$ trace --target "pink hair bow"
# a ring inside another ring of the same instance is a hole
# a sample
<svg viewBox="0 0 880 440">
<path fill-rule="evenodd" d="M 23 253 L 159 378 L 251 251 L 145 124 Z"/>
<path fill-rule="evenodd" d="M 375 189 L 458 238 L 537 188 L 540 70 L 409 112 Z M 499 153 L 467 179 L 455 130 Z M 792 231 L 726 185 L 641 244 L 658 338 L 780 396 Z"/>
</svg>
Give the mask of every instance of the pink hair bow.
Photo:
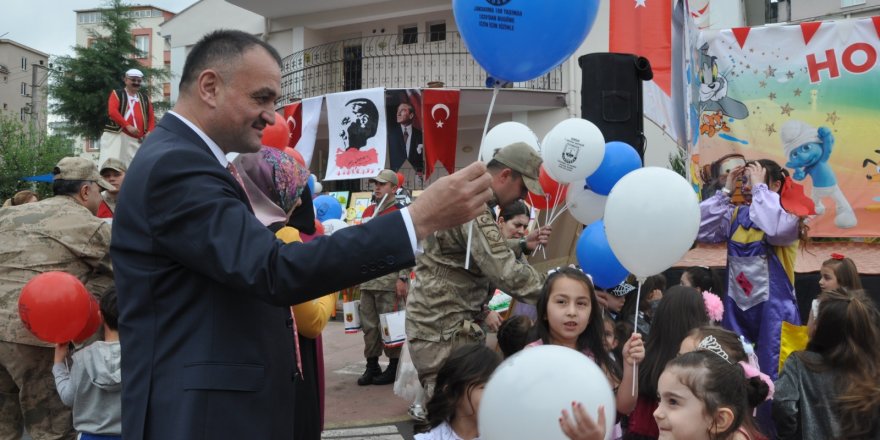
<svg viewBox="0 0 880 440">
<path fill-rule="evenodd" d="M 752 365 L 746 362 L 740 361 L 739 364 L 743 368 L 746 379 L 758 376 L 764 383 L 768 385 L 769 390 L 767 398 L 764 400 L 772 400 L 774 393 L 774 384 L 772 380 L 765 374 Z"/>
</svg>

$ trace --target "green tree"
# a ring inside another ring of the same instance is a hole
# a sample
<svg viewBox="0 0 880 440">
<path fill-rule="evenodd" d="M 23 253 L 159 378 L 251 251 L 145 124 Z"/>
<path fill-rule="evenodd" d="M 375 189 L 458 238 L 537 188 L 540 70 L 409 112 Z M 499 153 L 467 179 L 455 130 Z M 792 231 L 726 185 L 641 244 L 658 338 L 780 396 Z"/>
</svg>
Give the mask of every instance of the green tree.
<svg viewBox="0 0 880 440">
<path fill-rule="evenodd" d="M 52 195 L 51 185 L 44 183 L 35 183 L 18 180 L 22 177 L 50 173 L 59 160 L 64 157 L 73 155 L 73 140 L 62 135 L 45 136 L 37 132 L 31 127 L 26 127 L 10 114 L 5 112 L 0 112 L 0 204 L 20 190 L 29 189 L 36 191 L 41 199 Z"/>
<path fill-rule="evenodd" d="M 127 69 L 136 68 L 144 72 L 149 85 L 143 90 L 153 97 L 153 89 L 170 77 L 168 70 L 149 68 L 142 65 L 135 59 L 144 55 L 134 45 L 131 29 L 135 20 L 129 15 L 130 7 L 119 0 L 108 0 L 102 12 L 101 28 L 106 32 L 90 32 L 91 45 L 87 47 L 74 47 L 75 56 L 62 56 L 54 60 L 56 67 L 51 73 L 50 94 L 54 101 L 52 111 L 66 119 L 69 134 L 92 139 L 100 137 L 107 120 L 107 99 L 111 90 L 123 87 L 122 79 Z M 167 103 L 153 102 L 154 108 L 161 109 L 167 107 Z"/>
</svg>

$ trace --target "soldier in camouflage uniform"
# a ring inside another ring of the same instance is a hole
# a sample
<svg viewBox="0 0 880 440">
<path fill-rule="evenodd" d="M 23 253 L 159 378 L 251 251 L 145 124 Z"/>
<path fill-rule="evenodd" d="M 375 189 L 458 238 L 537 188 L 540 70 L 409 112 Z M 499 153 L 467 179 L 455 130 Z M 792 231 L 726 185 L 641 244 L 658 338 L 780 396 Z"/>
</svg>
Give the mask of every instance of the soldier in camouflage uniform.
<svg viewBox="0 0 880 440">
<path fill-rule="evenodd" d="M 359 311 L 365 346 L 364 355 L 367 361 L 366 370 L 357 381 L 358 385 L 384 385 L 393 383 L 395 379 L 401 348 L 384 348 L 385 355 L 389 358 L 389 367 L 383 372 L 377 361 L 384 347 L 380 326 L 380 314 L 394 312 L 399 301 L 405 298 L 410 269 L 399 271 L 360 284 L 361 297 Z M 398 175 L 393 171 L 386 169 L 369 181 L 375 186 L 373 195 L 375 202 L 364 211 L 363 220 L 367 221 L 377 215 L 382 215 L 396 211 L 401 207 L 396 202 L 395 192 L 398 186 Z"/>
<path fill-rule="evenodd" d="M 53 197 L 39 202 L 0 209 L 0 336 L 0 440 L 20 440 L 23 425 L 34 440 L 53 439 L 71 439 L 75 438 L 70 409 L 63 405 L 57 393 L 52 372 L 54 345 L 39 340 L 24 327 L 18 315 L 18 301 L 22 287 L 34 276 L 49 271 L 63 271 L 78 277 L 92 294 L 102 294 L 113 282 L 109 253 L 110 226 L 95 215 L 102 200 L 101 189 L 113 189 L 112 185 L 101 178 L 94 163 L 85 158 L 69 157 L 61 160 L 54 170 Z"/>
<path fill-rule="evenodd" d="M 523 253 L 533 249 L 540 243 L 546 243 L 550 233 L 550 227 L 538 228 L 522 240 L 509 242 L 502 235 L 494 219 L 494 205 L 504 206 L 526 196 L 528 190 L 539 195 L 543 193 L 537 179 L 542 160 L 538 154 L 525 143 L 515 143 L 500 149 L 487 166 L 492 178 L 492 188 L 495 198 L 474 221 L 469 269 L 465 269 L 465 263 L 469 228 L 467 224 L 434 233 L 421 243 L 425 252 L 417 257 L 415 275 L 407 303 L 406 330 L 410 353 L 427 396 L 432 395 L 436 375 L 440 367 L 454 348 L 473 342 L 484 343 L 485 335 L 479 324 L 486 314 L 484 306 L 491 285 L 534 305 L 546 277 L 519 258 Z"/>
</svg>

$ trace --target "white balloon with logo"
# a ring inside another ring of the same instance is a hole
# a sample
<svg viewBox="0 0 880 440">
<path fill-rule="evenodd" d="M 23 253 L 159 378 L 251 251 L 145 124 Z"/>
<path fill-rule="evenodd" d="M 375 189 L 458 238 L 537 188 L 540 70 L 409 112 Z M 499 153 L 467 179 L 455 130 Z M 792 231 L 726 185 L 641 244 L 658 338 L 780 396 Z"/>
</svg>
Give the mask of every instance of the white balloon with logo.
<svg viewBox="0 0 880 440">
<path fill-rule="evenodd" d="M 518 142 L 524 142 L 532 147 L 540 154 L 541 150 L 537 135 L 531 129 L 525 125 L 517 122 L 504 122 L 493 127 L 486 135 L 480 149 L 479 159 L 484 162 L 488 163 L 497 151 L 506 146 Z"/>
<path fill-rule="evenodd" d="M 605 153 L 605 140 L 599 128 L 589 121 L 579 118 L 570 118 L 559 123 L 543 138 L 541 154 L 546 172 L 556 181 L 562 183 L 569 183 L 585 179 L 599 168 Z"/>
</svg>

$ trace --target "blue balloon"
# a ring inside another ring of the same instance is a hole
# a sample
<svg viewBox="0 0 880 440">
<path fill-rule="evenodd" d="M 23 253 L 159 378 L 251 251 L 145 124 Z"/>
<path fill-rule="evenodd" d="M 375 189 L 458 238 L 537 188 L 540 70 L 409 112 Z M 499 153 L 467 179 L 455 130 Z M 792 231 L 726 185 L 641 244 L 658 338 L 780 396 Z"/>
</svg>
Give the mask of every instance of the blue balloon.
<svg viewBox="0 0 880 440">
<path fill-rule="evenodd" d="M 313 204 L 317 219 L 321 222 L 331 219 L 341 219 L 343 210 L 341 205 L 337 199 L 329 195 L 322 195 L 317 197 L 313 200 Z"/>
<path fill-rule="evenodd" d="M 585 39 L 592 26 L 597 14 L 599 0 L 453 0 L 453 10 L 457 26 L 468 49 L 476 61 L 494 78 L 514 82 L 530 80 L 546 73 L 569 58 Z"/>
<path fill-rule="evenodd" d="M 576 256 L 581 269 L 592 277 L 593 283 L 603 290 L 615 287 L 627 278 L 629 274 L 628 270 L 624 268 L 612 251 L 607 239 L 603 220 L 599 220 L 587 226 L 580 236 L 576 248 Z"/>
<path fill-rule="evenodd" d="M 594 192 L 601 195 L 608 195 L 615 184 L 625 175 L 641 167 L 642 165 L 641 159 L 635 149 L 626 143 L 617 141 L 614 141 L 606 143 L 604 157 L 598 169 L 586 179 L 587 186 Z"/>
</svg>

